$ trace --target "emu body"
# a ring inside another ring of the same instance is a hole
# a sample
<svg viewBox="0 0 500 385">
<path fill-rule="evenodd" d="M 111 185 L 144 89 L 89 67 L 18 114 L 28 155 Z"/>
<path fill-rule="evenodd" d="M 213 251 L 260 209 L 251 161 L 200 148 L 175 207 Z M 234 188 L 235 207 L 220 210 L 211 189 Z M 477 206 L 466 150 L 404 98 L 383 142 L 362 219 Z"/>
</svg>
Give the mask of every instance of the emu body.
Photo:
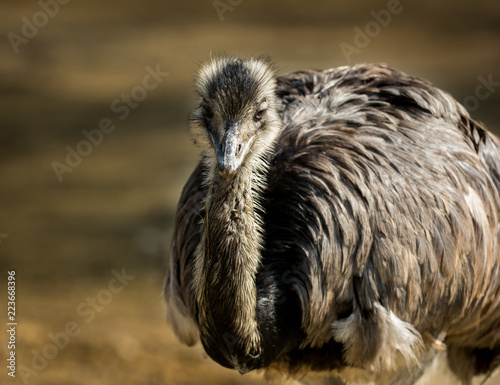
<svg viewBox="0 0 500 385">
<path fill-rule="evenodd" d="M 276 77 L 267 59 L 213 58 L 201 68 L 196 85 L 201 104 L 192 115 L 191 136 L 203 150 L 202 159 L 186 184 L 179 203 L 166 283 L 167 317 L 181 340 L 191 346 L 200 339 L 209 356 L 219 363 L 242 373 L 264 367 L 299 376 L 312 372 L 330 373 L 332 384 L 363 380 L 384 384 L 414 384 L 442 346 L 446 346 L 449 366 L 465 385 L 477 374 L 490 374 L 500 363 L 500 279 L 499 275 L 500 205 L 500 148 L 497 138 L 470 117 L 463 107 L 445 93 L 426 82 L 381 65 L 361 65 L 322 71 L 304 71 Z"/>
</svg>

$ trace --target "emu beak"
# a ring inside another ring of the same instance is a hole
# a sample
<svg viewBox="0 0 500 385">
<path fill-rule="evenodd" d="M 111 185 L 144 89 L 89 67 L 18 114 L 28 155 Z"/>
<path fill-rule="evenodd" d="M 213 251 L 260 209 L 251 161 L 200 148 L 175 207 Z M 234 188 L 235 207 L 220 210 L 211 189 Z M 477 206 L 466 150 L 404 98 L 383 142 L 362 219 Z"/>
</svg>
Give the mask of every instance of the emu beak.
<svg viewBox="0 0 500 385">
<path fill-rule="evenodd" d="M 241 122 L 231 122 L 227 121 L 225 128 L 225 134 L 219 147 L 212 136 L 212 139 L 216 154 L 218 169 L 221 176 L 225 178 L 230 178 L 234 176 L 240 167 L 243 160 L 248 150 L 251 141 L 244 143 L 240 137 L 240 130 Z"/>
</svg>

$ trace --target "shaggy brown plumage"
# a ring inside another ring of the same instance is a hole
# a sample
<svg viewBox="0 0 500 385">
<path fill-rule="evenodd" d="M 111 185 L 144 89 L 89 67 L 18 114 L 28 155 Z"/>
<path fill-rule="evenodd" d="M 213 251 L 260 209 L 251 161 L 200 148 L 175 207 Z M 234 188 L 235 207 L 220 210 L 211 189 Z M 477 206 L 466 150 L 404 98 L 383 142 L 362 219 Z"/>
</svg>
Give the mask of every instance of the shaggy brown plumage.
<svg viewBox="0 0 500 385">
<path fill-rule="evenodd" d="M 449 365 L 465 385 L 476 375 L 491 373 L 500 363 L 500 281 L 499 277 L 500 151 L 499 140 L 470 118 L 465 109 L 446 93 L 421 80 L 382 65 L 360 65 L 323 71 L 301 71 L 276 78 L 268 60 L 220 57 L 202 66 L 196 86 L 201 101 L 192 118 L 191 131 L 194 141 L 203 148 L 203 158 L 185 186 L 179 204 L 165 289 L 168 317 L 180 339 L 190 345 L 200 338 L 208 354 L 222 365 L 244 372 L 265 367 L 300 375 L 313 371 L 329 373 L 333 384 L 362 378 L 382 384 L 414 384 L 440 348 L 446 345 Z"/>
</svg>

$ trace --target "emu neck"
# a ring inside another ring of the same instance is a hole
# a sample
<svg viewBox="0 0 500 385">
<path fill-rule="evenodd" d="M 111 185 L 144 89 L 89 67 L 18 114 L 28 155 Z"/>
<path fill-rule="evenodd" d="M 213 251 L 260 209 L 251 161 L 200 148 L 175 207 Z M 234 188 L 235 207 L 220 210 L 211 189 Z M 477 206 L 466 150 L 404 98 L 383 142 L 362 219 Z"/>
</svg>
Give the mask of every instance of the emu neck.
<svg viewBox="0 0 500 385">
<path fill-rule="evenodd" d="M 213 344 L 217 347 L 213 355 L 221 355 L 217 361 L 224 361 L 235 367 L 239 367 L 238 362 L 242 355 L 258 355 L 260 338 L 256 316 L 257 294 L 255 279 L 261 257 L 260 251 L 261 239 L 258 215 L 255 211 L 255 188 L 251 169 L 242 169 L 232 179 L 223 179 L 214 168 L 208 177 L 209 191 L 206 202 L 206 217 L 204 221 L 204 231 L 196 263 L 198 272 L 198 296 L 200 335 L 209 355 Z"/>
</svg>

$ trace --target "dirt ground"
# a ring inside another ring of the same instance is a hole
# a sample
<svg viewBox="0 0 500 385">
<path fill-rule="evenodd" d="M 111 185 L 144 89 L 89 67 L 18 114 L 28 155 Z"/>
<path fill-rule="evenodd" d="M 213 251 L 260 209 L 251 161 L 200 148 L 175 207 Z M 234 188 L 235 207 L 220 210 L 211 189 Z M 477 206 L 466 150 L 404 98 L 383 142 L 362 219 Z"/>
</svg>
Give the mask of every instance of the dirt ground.
<svg viewBox="0 0 500 385">
<path fill-rule="evenodd" d="M 176 203 L 183 185 L 198 159 L 198 151 L 191 144 L 185 129 L 188 113 L 195 103 L 191 83 L 199 62 L 220 51 L 243 55 L 270 53 L 280 73 L 309 68 L 327 68 L 359 62 L 385 62 L 408 73 L 426 78 L 467 104 L 472 115 L 498 134 L 500 91 L 500 3 L 495 0 L 472 2 L 446 0 L 438 2 L 401 0 L 395 12 L 389 12 L 388 1 L 320 2 L 204 1 L 167 2 L 156 0 L 99 2 L 95 0 L 60 2 L 25 0 L 2 4 L 0 15 L 0 135 L 0 285 L 6 288 L 7 271 L 16 270 L 16 379 L 7 376 L 7 368 L 0 370 L 0 383 L 54 385 L 168 384 L 177 385 L 220 384 L 262 384 L 261 374 L 242 375 L 222 368 L 204 356 L 201 347 L 189 348 L 179 344 L 164 322 L 165 309 L 161 294 Z M 1 321 L 7 323 L 7 291 L 0 290 Z M 0 333 L 0 355 L 5 363 L 8 333 Z M 153 72 L 154 87 L 146 92 L 141 90 L 145 80 Z M 446 385 L 445 377 L 437 377 L 428 383 Z M 478 86 L 490 82 L 486 93 L 478 91 Z M 500 384 L 498 375 L 487 384 Z"/>
</svg>

